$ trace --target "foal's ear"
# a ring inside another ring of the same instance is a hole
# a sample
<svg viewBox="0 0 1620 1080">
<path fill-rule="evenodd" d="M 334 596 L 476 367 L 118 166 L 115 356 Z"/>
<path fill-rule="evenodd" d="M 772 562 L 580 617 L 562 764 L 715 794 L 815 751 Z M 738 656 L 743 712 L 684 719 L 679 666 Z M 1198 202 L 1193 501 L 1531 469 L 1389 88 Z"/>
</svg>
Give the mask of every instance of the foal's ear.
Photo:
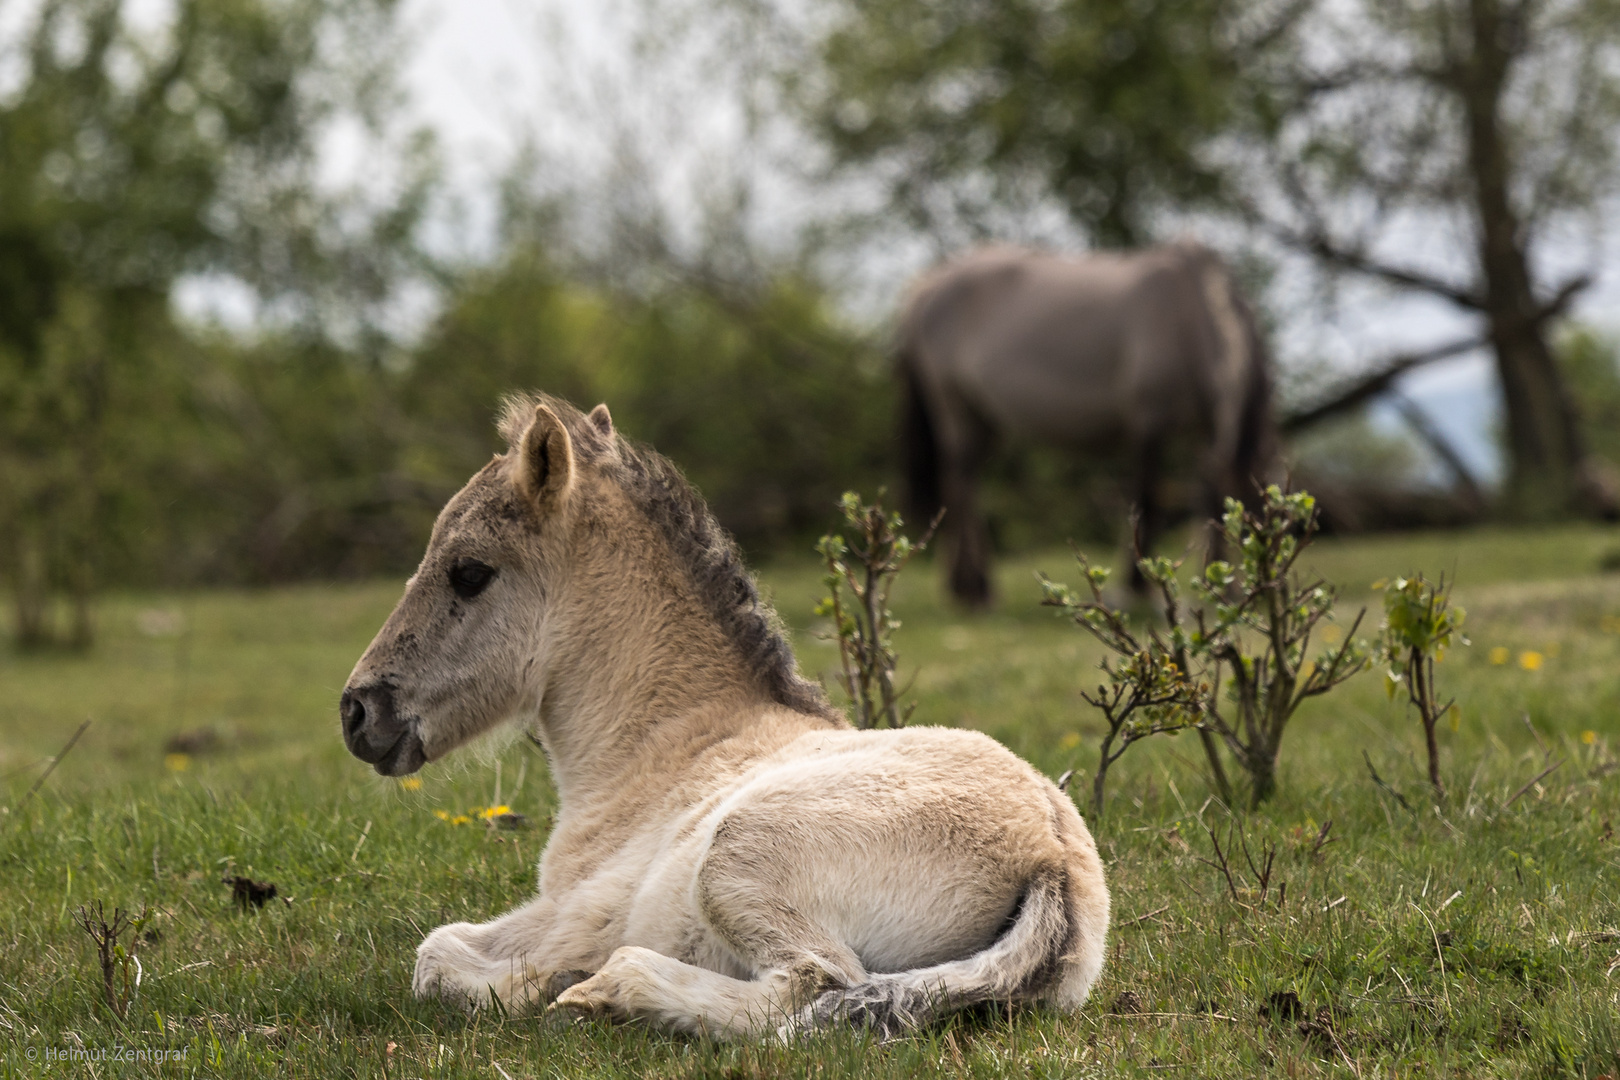
<svg viewBox="0 0 1620 1080">
<path fill-rule="evenodd" d="M 599 434 L 605 437 L 611 437 L 613 433 L 613 423 L 608 407 L 604 402 L 594 407 L 588 415 L 588 419 Z"/>
<path fill-rule="evenodd" d="M 533 417 L 522 438 L 516 482 L 519 490 L 542 510 L 554 510 L 566 497 L 573 478 L 573 455 L 569 435 L 557 415 L 545 404 L 537 404 Z"/>
</svg>

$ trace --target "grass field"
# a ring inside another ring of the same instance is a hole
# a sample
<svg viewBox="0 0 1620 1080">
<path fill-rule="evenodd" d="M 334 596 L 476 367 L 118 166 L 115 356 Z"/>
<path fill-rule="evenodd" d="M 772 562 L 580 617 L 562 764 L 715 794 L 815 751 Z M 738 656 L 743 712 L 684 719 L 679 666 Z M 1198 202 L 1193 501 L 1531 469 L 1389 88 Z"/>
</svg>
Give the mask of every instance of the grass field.
<svg viewBox="0 0 1620 1080">
<path fill-rule="evenodd" d="M 398 583 L 109 598 L 102 610 L 103 641 L 91 656 L 0 654 L 0 1076 L 115 1076 L 132 1069 L 159 1075 L 436 1077 L 627 1076 L 1568 1076 L 1620 1075 L 1620 792 L 1620 576 L 1603 573 L 1620 531 L 1574 528 L 1320 542 L 1307 561 L 1344 588 L 1343 621 L 1377 599 L 1372 580 L 1417 569 L 1454 576 L 1473 642 L 1440 665 L 1441 687 L 1462 703 L 1460 730 L 1442 733 L 1449 802 L 1437 809 L 1424 788 L 1419 726 L 1370 674 L 1304 709 L 1287 736 L 1278 798 L 1239 822 L 1212 801 L 1190 738 L 1138 745 L 1114 770 L 1107 820 L 1092 823 L 1108 865 L 1116 912 L 1109 963 L 1089 1005 L 1076 1017 L 1035 1011 L 962 1017 L 939 1031 L 881 1046 L 845 1030 L 786 1046 L 724 1046 L 640 1030 L 489 1013 L 469 1018 L 408 994 L 415 944 L 437 923 L 494 916 L 527 896 L 556 800 L 540 755 L 523 739 L 477 748 L 426 770 L 417 789 L 377 777 L 342 749 L 334 707 L 347 673 L 397 597 Z M 932 567 L 914 568 L 899 594 L 900 650 L 915 678 L 916 721 L 982 728 L 1051 774 L 1091 768 L 1099 725 L 1077 695 L 1099 658 L 1087 638 L 1036 604 L 1035 569 L 1076 580 L 1066 553 L 1004 563 L 996 613 L 964 618 L 941 603 Z M 94 948 L 72 920 L 78 905 L 150 907 L 141 984 L 124 1022 L 105 1008 Z M 830 670 L 836 655 L 812 625 L 818 573 L 808 562 L 770 566 L 763 575 L 811 673 Z M 1240 878 L 1235 898 L 1215 868 L 1206 827 L 1277 852 L 1268 896 Z M 512 832 L 442 819 L 501 802 L 528 817 L 530 828 Z M 260 910 L 235 906 L 225 874 L 275 883 L 279 895 Z M 88 717 L 84 738 L 30 799 L 44 763 Z M 184 1055 L 162 1064 L 115 1062 L 116 1046 Z M 1364 752 L 1407 806 L 1369 779 Z M 46 1060 L 80 1047 L 99 1060 Z M 1324 823 L 1333 842 L 1312 851 Z"/>
</svg>

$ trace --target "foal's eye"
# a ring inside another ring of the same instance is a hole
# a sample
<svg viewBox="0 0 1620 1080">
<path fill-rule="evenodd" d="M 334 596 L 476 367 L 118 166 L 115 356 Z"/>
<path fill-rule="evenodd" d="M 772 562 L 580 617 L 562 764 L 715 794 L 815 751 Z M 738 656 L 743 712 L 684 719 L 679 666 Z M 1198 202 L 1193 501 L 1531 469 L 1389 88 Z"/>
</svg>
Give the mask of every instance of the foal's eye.
<svg viewBox="0 0 1620 1080">
<path fill-rule="evenodd" d="M 486 588 L 496 575 L 495 568 L 476 560 L 460 560 L 449 570 L 450 584 L 457 594 L 464 599 L 474 598 Z"/>
</svg>

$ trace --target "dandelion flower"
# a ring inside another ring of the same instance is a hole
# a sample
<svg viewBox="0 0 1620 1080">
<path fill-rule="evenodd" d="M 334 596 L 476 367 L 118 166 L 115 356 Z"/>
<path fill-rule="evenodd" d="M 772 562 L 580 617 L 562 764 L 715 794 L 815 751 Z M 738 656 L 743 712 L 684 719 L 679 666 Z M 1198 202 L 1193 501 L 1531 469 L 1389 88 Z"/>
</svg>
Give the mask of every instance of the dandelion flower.
<svg viewBox="0 0 1620 1080">
<path fill-rule="evenodd" d="M 453 816 L 449 820 L 451 825 L 456 826 L 462 825 L 470 823 L 472 819 L 468 815 L 461 814 Z"/>
<path fill-rule="evenodd" d="M 449 821 L 451 816 L 446 810 L 440 809 L 436 809 L 433 814 L 441 820 Z"/>
<path fill-rule="evenodd" d="M 164 759 L 165 767 L 172 772 L 183 772 L 189 769 L 191 764 L 191 756 L 185 753 L 176 752 L 167 754 Z"/>
<path fill-rule="evenodd" d="M 1594 744 L 1597 736 L 1595 731 L 1588 729 L 1581 732 L 1580 738 L 1582 743 L 1589 746 Z"/>
<path fill-rule="evenodd" d="M 1077 732 L 1069 732 L 1061 737 L 1059 744 L 1062 749 L 1069 750 L 1073 749 L 1078 746 L 1081 740 L 1081 735 Z"/>
<path fill-rule="evenodd" d="M 504 804 L 496 806 L 492 806 L 482 810 L 477 811 L 477 816 L 485 820 L 505 815 L 511 813 L 511 808 L 507 805 Z"/>
<path fill-rule="evenodd" d="M 400 778 L 399 783 L 401 788 L 407 791 L 418 791 L 423 787 L 421 777 L 411 776 Z"/>
<path fill-rule="evenodd" d="M 1542 653 L 1532 650 L 1528 650 L 1520 653 L 1518 662 L 1522 669 L 1528 671 L 1536 671 L 1541 668 L 1544 658 Z"/>
<path fill-rule="evenodd" d="M 1498 667 L 1507 663 L 1510 655 L 1509 648 L 1498 646 L 1491 649 L 1489 655 L 1489 663 Z"/>
</svg>

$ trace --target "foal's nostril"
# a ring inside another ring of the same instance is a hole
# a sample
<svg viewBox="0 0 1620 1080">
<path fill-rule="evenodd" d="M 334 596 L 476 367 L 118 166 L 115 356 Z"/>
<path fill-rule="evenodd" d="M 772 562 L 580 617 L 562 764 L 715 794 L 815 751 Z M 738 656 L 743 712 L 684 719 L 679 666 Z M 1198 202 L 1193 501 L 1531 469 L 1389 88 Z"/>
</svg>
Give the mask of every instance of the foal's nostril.
<svg viewBox="0 0 1620 1080">
<path fill-rule="evenodd" d="M 352 742 L 364 724 L 366 717 L 366 709 L 359 697 L 351 691 L 346 690 L 342 696 L 340 707 L 340 713 L 346 738 Z"/>
</svg>

